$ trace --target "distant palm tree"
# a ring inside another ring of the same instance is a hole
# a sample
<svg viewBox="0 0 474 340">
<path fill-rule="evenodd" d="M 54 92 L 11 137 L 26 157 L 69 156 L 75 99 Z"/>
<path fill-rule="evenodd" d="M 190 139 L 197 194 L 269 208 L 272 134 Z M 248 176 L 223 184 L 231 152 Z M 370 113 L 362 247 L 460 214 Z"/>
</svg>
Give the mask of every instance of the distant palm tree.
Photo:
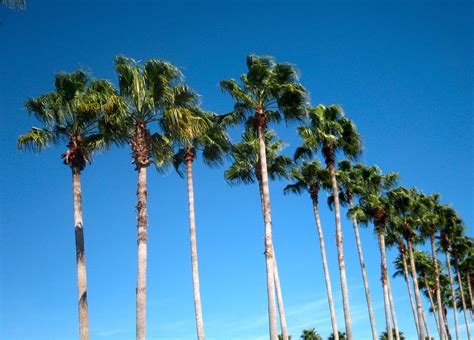
<svg viewBox="0 0 474 340">
<path fill-rule="evenodd" d="M 387 329 L 392 329 L 391 318 L 391 313 L 390 309 L 393 303 L 390 303 L 390 294 L 386 256 L 385 233 L 390 220 L 391 204 L 385 193 L 393 187 L 398 178 L 398 174 L 392 173 L 386 175 L 382 174 L 377 167 L 371 167 L 371 175 L 368 175 L 370 185 L 366 186 L 366 191 L 360 195 L 359 204 L 349 210 L 349 215 L 366 225 L 372 221 L 377 235 L 381 257 L 381 278 L 383 290 L 386 322 Z M 392 334 L 388 333 L 389 340 L 392 340 Z M 395 315 L 392 315 L 394 320 L 396 319 Z"/>
<path fill-rule="evenodd" d="M 113 110 L 118 101 L 113 85 L 104 80 L 90 80 L 87 74 L 82 71 L 76 71 L 72 73 L 58 73 L 55 77 L 55 91 L 44 94 L 37 98 L 29 98 L 25 105 L 30 115 L 34 115 L 43 127 L 34 127 L 26 134 L 19 136 L 18 141 L 19 149 L 27 148 L 33 151 L 39 152 L 53 144 L 67 143 L 68 150 L 60 156 L 64 159 L 64 164 L 70 167 L 72 171 L 73 183 L 74 216 L 78 297 L 80 340 L 89 340 L 86 265 L 82 211 L 81 174 L 85 167 L 91 160 L 92 153 L 97 149 L 105 147 L 105 143 L 99 132 L 99 123 L 105 110 Z"/>
<path fill-rule="evenodd" d="M 346 118 L 341 107 L 337 105 L 332 105 L 327 107 L 323 105 L 319 105 L 315 108 L 309 108 L 309 125 L 304 125 L 297 128 L 297 131 L 303 142 L 302 146 L 298 147 L 295 153 L 295 158 L 305 157 L 309 158 L 320 149 L 321 150 L 330 173 L 335 210 L 336 238 L 343 304 L 346 332 L 348 339 L 352 340 L 352 331 L 348 293 L 343 246 L 343 239 L 340 215 L 340 206 L 338 194 L 338 187 L 336 177 L 335 160 L 337 152 L 340 151 L 349 159 L 355 158 L 361 151 L 361 138 L 353 122 Z"/>
<path fill-rule="evenodd" d="M 205 163 L 210 166 L 221 165 L 225 156 L 230 148 L 230 143 L 227 135 L 224 130 L 218 123 L 218 116 L 212 113 L 199 110 L 197 107 L 192 110 L 192 116 L 188 119 L 184 121 L 178 121 L 170 126 L 176 125 L 175 129 L 168 129 L 170 135 L 178 144 L 180 148 L 174 156 L 174 165 L 178 173 L 181 176 L 180 166 L 185 166 L 186 170 L 187 179 L 189 214 L 191 255 L 194 300 L 197 332 L 198 340 L 204 340 L 204 328 L 201 303 L 196 236 L 193 175 L 192 166 L 198 151 L 201 151 L 202 156 Z M 201 125 L 203 128 L 197 131 L 193 131 L 193 127 L 189 125 Z"/>
<path fill-rule="evenodd" d="M 338 338 L 340 340 L 347 340 L 347 337 L 345 332 L 339 331 L 337 333 L 337 337 L 335 333 L 331 333 L 331 334 L 328 338 L 328 340 L 336 340 Z"/>
<path fill-rule="evenodd" d="M 259 142 L 258 138 L 253 130 L 247 130 L 243 133 L 241 141 L 233 145 L 231 152 L 233 163 L 225 172 L 225 179 L 231 184 L 250 184 L 258 182 L 259 186 L 259 190 L 262 207 L 262 211 L 264 214 L 264 199 L 259 160 Z M 273 180 L 287 177 L 292 161 L 289 157 L 279 155 L 284 145 L 282 141 L 275 140 L 276 134 L 270 130 L 265 130 L 265 140 L 267 163 L 267 170 L 269 178 Z M 276 287 L 282 332 L 284 338 L 288 336 L 284 307 L 276 261 L 276 257 L 273 255 L 273 275 Z"/>
<path fill-rule="evenodd" d="M 246 119 L 247 125 L 256 132 L 259 143 L 259 161 L 261 180 L 263 192 L 263 201 L 265 232 L 265 247 L 268 305 L 270 340 L 277 340 L 278 335 L 277 326 L 274 286 L 274 254 L 271 221 L 270 199 L 268 183 L 267 162 L 265 140 L 265 131 L 269 122 L 277 122 L 284 118 L 285 120 L 300 119 L 305 116 L 307 99 L 305 90 L 299 82 L 299 75 L 294 66 L 286 63 L 276 63 L 272 57 L 261 57 L 250 54 L 247 58 L 247 73 L 242 75 L 240 84 L 234 79 L 220 81 L 222 90 L 229 93 L 235 101 L 234 109 L 230 117 L 237 122 Z M 289 336 L 283 333 L 285 340 Z"/>
<path fill-rule="evenodd" d="M 115 58 L 115 69 L 119 79 L 119 85 L 123 106 L 118 114 L 109 116 L 106 120 L 112 126 L 108 131 L 113 131 L 111 139 L 117 143 L 126 143 L 130 145 L 135 168 L 138 172 L 137 205 L 138 233 L 138 261 L 136 300 L 136 340 L 144 340 L 146 336 L 146 286 L 147 264 L 147 229 L 148 225 L 147 204 L 147 167 L 154 162 L 158 169 L 170 163 L 173 155 L 171 139 L 165 132 L 178 128 L 180 133 L 182 127 L 176 124 L 193 120 L 192 110 L 195 109 L 197 96 L 194 92 L 182 83 L 182 75 L 179 69 L 167 62 L 155 59 L 151 59 L 140 65 L 132 59 L 120 55 Z M 197 135 L 203 128 L 202 124 L 187 124 L 183 129 L 189 129 Z M 152 124 L 156 126 L 158 131 L 152 134 L 149 129 Z"/>
<path fill-rule="evenodd" d="M 299 337 L 303 340 L 322 340 L 322 338 L 315 329 L 316 328 L 313 328 L 309 329 L 303 330 L 302 335 Z"/>
<path fill-rule="evenodd" d="M 389 338 L 387 331 L 384 331 L 380 336 L 380 340 L 388 340 Z M 403 336 L 403 332 L 399 332 L 399 337 L 401 340 L 405 340 L 406 339 L 404 335 Z M 392 337 L 396 337 L 396 333 L 395 329 L 392 329 Z"/>
<path fill-rule="evenodd" d="M 292 169 L 291 176 L 295 182 L 286 186 L 284 190 L 285 194 L 290 193 L 300 194 L 304 192 L 308 193 L 312 201 L 313 208 L 318 234 L 325 278 L 328 302 L 333 332 L 337 335 L 337 322 L 334 305 L 329 271 L 327 262 L 323 229 L 321 224 L 318 206 L 320 188 L 330 188 L 331 182 L 328 170 L 322 167 L 318 160 L 314 160 L 310 162 L 304 162 L 301 166 Z"/>
</svg>

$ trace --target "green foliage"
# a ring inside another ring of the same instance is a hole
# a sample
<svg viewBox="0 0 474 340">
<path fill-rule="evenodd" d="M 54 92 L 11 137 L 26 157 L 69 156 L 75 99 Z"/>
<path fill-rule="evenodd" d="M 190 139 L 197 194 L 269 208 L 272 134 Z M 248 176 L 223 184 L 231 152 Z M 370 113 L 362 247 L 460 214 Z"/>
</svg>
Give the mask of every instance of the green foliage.
<svg viewBox="0 0 474 340">
<path fill-rule="evenodd" d="M 298 147 L 295 152 L 294 159 L 309 158 L 316 152 L 322 149 L 327 165 L 334 162 L 335 152 L 342 151 L 345 156 L 350 159 L 356 158 L 361 153 L 361 138 L 353 122 L 344 116 L 344 113 L 341 107 L 337 105 L 332 105 L 327 107 L 323 105 L 318 105 L 317 107 L 309 109 L 309 117 L 310 121 L 309 125 L 304 125 L 297 128 L 298 133 L 303 142 L 302 146 Z"/>
<path fill-rule="evenodd" d="M 347 337 L 345 332 L 338 331 L 338 334 L 339 340 L 347 340 Z M 335 333 L 331 333 L 331 334 L 328 338 L 328 340 L 333 340 L 335 339 L 334 334 Z"/>
<path fill-rule="evenodd" d="M 42 127 L 34 127 L 28 132 L 18 137 L 18 146 L 20 150 L 27 149 L 37 152 L 44 150 L 52 144 L 67 143 L 71 150 L 73 141 L 87 162 L 89 162 L 93 151 L 107 147 L 107 145 L 101 137 L 100 128 L 102 117 L 116 110 L 119 99 L 113 85 L 105 80 L 91 80 L 85 72 L 80 70 L 70 73 L 58 73 L 55 77 L 55 88 L 53 92 L 47 93 L 35 98 L 30 98 L 24 103 L 29 114 L 35 117 Z"/>
<path fill-rule="evenodd" d="M 220 81 L 222 91 L 229 93 L 235 101 L 234 108 L 231 114 L 227 115 L 224 119 L 225 124 L 230 125 L 246 121 L 247 126 L 254 128 L 258 125 L 254 115 L 258 110 L 262 110 L 264 114 L 266 122 L 279 122 L 283 117 L 285 120 L 294 119 L 301 119 L 305 117 L 306 113 L 305 107 L 307 103 L 307 96 L 306 91 L 303 86 L 299 83 L 299 76 L 298 72 L 294 66 L 286 63 L 275 63 L 274 57 L 249 55 L 247 58 L 247 73 L 242 75 L 239 81 L 233 79 Z"/>
<path fill-rule="evenodd" d="M 309 329 L 303 330 L 302 334 L 300 338 L 303 340 L 322 340 L 322 338 L 315 329 L 316 328 L 313 328 Z"/>
<path fill-rule="evenodd" d="M 383 331 L 380 336 L 380 340 L 388 340 L 388 335 L 387 331 Z M 404 335 L 403 336 L 403 332 L 399 331 L 399 334 L 400 340 L 404 340 L 406 339 Z M 396 333 L 395 329 L 392 329 L 393 339 L 397 338 L 396 337 Z"/>
<path fill-rule="evenodd" d="M 242 141 L 234 144 L 231 150 L 231 156 L 233 160 L 232 164 L 225 172 L 225 178 L 228 183 L 233 184 L 248 184 L 253 183 L 258 180 L 259 164 L 259 143 L 255 132 L 247 128 L 242 135 Z M 267 130 L 264 137 L 266 146 L 267 164 L 269 178 L 273 180 L 280 178 L 287 178 L 289 169 L 292 163 L 291 158 L 279 154 L 285 145 L 281 140 L 275 140 L 276 135 L 272 130 Z"/>
<path fill-rule="evenodd" d="M 299 194 L 306 192 L 317 196 L 320 187 L 327 189 L 331 187 L 329 171 L 323 167 L 319 161 L 314 160 L 310 162 L 305 161 L 300 165 L 291 169 L 291 177 L 294 181 L 294 183 L 287 185 L 284 189 L 284 193 L 286 194 L 290 193 Z"/>
</svg>

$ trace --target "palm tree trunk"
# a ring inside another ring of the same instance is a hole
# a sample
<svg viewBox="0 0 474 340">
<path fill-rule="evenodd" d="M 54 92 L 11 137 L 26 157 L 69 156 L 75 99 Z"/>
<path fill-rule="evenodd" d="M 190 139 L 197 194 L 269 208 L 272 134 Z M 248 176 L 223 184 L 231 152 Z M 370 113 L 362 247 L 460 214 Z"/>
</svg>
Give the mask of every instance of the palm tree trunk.
<svg viewBox="0 0 474 340">
<path fill-rule="evenodd" d="M 277 297 L 278 309 L 279 310 L 280 322 L 282 338 L 283 340 L 287 340 L 289 339 L 288 334 L 288 330 L 287 326 L 283 300 L 280 283 L 277 263 L 276 260 L 275 254 L 273 254 L 274 258 L 274 278 Z"/>
<path fill-rule="evenodd" d="M 430 240 L 432 252 L 434 263 L 435 288 L 435 289 L 438 307 L 438 311 L 439 315 L 439 320 L 441 321 L 443 320 L 442 303 L 440 289 L 438 264 L 436 248 L 435 243 L 435 236 L 434 233 L 430 234 Z M 446 330 L 443 322 L 440 322 L 440 328 L 441 332 L 440 336 L 441 340 L 444 340 L 446 337 Z"/>
<path fill-rule="evenodd" d="M 381 257 L 381 278 L 383 289 L 384 302 L 386 322 L 386 328 L 387 332 L 388 340 L 393 340 L 393 336 L 391 320 L 390 305 L 388 288 L 387 281 L 387 266 L 385 246 L 385 239 L 383 231 L 378 231 L 377 234 L 378 238 Z"/>
<path fill-rule="evenodd" d="M 392 317 L 394 326 L 396 340 L 400 340 L 400 336 L 399 332 L 398 323 L 396 315 L 394 303 L 392 294 L 390 281 L 388 273 L 388 270 L 387 272 L 387 284 L 389 296 L 389 300 L 391 308 Z"/>
<path fill-rule="evenodd" d="M 377 340 L 377 334 L 375 320 L 371 300 L 367 276 L 366 274 L 365 263 L 361 243 L 358 225 L 356 218 L 352 218 L 355 235 L 357 247 L 359 258 L 362 275 L 365 292 L 366 299 L 369 315 L 373 340 Z M 353 208 L 353 203 L 352 198 L 349 198 L 349 202 L 350 208 Z"/>
<path fill-rule="evenodd" d="M 319 212 L 318 207 L 318 203 L 317 198 L 313 197 L 313 209 L 315 217 L 317 229 L 320 245 L 321 256 L 323 265 L 326 287 L 331 320 L 334 338 L 334 340 L 339 340 L 337 322 L 334 305 L 329 271 L 327 262 L 325 246 L 323 231 L 321 224 Z"/>
<path fill-rule="evenodd" d="M 474 302 L 472 290 L 471 283 L 470 274 L 468 270 L 467 271 L 467 284 L 470 301 L 471 302 L 470 306 L 471 320 L 473 319 L 473 314 Z"/>
<path fill-rule="evenodd" d="M 200 293 L 200 287 L 198 265 L 198 260 L 196 238 L 196 227 L 195 222 L 194 201 L 193 182 L 192 163 L 193 163 L 192 156 L 186 159 L 187 179 L 188 199 L 189 211 L 190 233 L 191 258 L 194 301 L 197 334 L 198 340 L 204 340 L 204 329 Z"/>
<path fill-rule="evenodd" d="M 402 261 L 405 279 L 407 285 L 409 297 L 410 299 L 411 307 L 419 338 L 422 339 L 420 333 L 420 324 L 417 311 L 415 306 L 413 294 L 410 282 L 410 277 L 408 271 L 407 263 L 405 253 L 401 252 Z"/>
<path fill-rule="evenodd" d="M 265 232 L 265 239 L 264 243 L 265 247 L 267 286 L 268 306 L 269 324 L 270 340 L 278 340 L 278 334 L 276 313 L 275 298 L 274 271 L 273 247 L 272 232 L 271 215 L 269 191 L 266 155 L 266 150 L 264 138 L 264 127 L 260 124 L 258 128 L 259 150 L 259 156 L 262 186 L 263 192 L 263 203 Z"/>
<path fill-rule="evenodd" d="M 80 340 L 89 340 L 88 310 L 87 293 L 86 263 L 84 241 L 84 235 L 82 213 L 82 200 L 81 187 L 80 170 L 75 168 L 72 169 L 73 177 L 73 191 L 74 213 L 75 235 L 76 260 L 78 295 L 78 304 Z"/>
<path fill-rule="evenodd" d="M 414 259 L 413 248 L 412 243 L 410 237 L 407 240 L 407 249 L 408 249 L 410 265 L 411 269 L 411 273 L 413 280 L 417 310 L 418 320 L 421 320 L 422 316 L 424 312 L 423 310 L 419 287 L 418 283 L 418 279 L 416 269 L 416 265 Z M 423 329 L 419 321 L 419 336 L 421 340 L 425 340 L 425 335 Z"/>
<path fill-rule="evenodd" d="M 467 311 L 464 295 L 464 291 L 462 283 L 462 280 L 457 261 L 455 259 L 455 266 L 457 274 L 459 284 L 461 299 L 464 315 L 466 327 L 467 335 L 468 333 L 468 338 L 469 340 L 471 339 L 471 335 L 470 328 L 468 320 Z M 455 314 L 458 311 L 454 311 Z"/>
<path fill-rule="evenodd" d="M 426 275 L 427 274 L 423 274 L 423 278 L 427 291 L 434 317 L 435 321 L 438 330 L 438 334 L 439 334 L 441 338 L 441 331 L 440 326 L 441 326 L 439 322 L 437 310 L 436 306 L 435 306 L 433 298 L 430 287 L 429 288 L 428 281 Z"/>
<path fill-rule="evenodd" d="M 136 301 L 136 340 L 145 340 L 146 336 L 146 286 L 147 264 L 147 184 L 147 170 L 145 166 L 138 166 L 138 187 L 137 192 L 138 202 L 137 206 L 138 226 L 138 235 L 137 278 Z"/>
<path fill-rule="evenodd" d="M 280 319 L 280 324 L 283 340 L 288 340 L 288 332 L 286 320 L 286 316 L 285 312 L 283 299 L 281 290 L 281 286 L 279 278 L 278 268 L 275 255 L 273 252 L 274 262 L 274 278 L 277 297 L 278 310 Z M 262 208 L 262 212 L 264 215 L 263 192 L 263 188 L 261 182 L 261 175 L 258 179 L 260 195 Z"/>
<path fill-rule="evenodd" d="M 429 329 L 429 328 L 428 324 L 424 311 L 422 315 L 423 321 L 423 322 L 425 329 L 427 333 L 427 338 L 430 340 L 432 339 Z"/>
<path fill-rule="evenodd" d="M 450 260 L 449 252 L 447 251 L 445 252 L 446 260 L 446 265 L 447 265 L 450 282 L 451 294 L 453 301 L 453 312 L 455 323 L 455 329 L 456 339 L 458 340 L 460 339 L 459 332 L 459 328 L 457 310 L 457 305 L 455 289 L 454 282 Z"/>
<path fill-rule="evenodd" d="M 334 200 L 335 211 L 336 233 L 336 242 L 338 254 L 338 258 L 340 274 L 341 289 L 342 293 L 343 301 L 344 316 L 345 320 L 346 334 L 348 340 L 353 340 L 352 331 L 350 311 L 347 283 L 346 277 L 345 262 L 343 248 L 343 239 L 341 223 L 340 212 L 340 206 L 338 194 L 338 189 L 335 172 L 334 165 L 332 162 L 329 162 L 328 167 L 330 172 L 332 184 L 332 192 Z"/>
<path fill-rule="evenodd" d="M 442 311 L 443 309 L 443 321 L 445 325 L 446 335 L 446 337 L 448 340 L 452 340 L 452 336 L 451 335 L 447 318 L 447 309 L 443 302 Z"/>
</svg>

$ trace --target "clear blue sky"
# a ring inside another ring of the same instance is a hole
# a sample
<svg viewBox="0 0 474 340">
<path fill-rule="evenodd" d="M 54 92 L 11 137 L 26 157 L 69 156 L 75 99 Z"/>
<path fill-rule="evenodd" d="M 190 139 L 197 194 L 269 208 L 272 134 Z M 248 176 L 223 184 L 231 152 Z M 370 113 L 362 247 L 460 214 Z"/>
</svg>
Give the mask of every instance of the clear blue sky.
<svg viewBox="0 0 474 340">
<path fill-rule="evenodd" d="M 302 73 L 302 82 L 311 92 L 312 104 L 340 103 L 357 125 L 364 138 L 363 162 L 379 165 L 384 171 L 400 171 L 403 185 L 419 187 L 427 193 L 442 192 L 442 202 L 454 204 L 470 228 L 473 223 L 473 6 L 471 2 L 350 2 L 325 5 L 314 2 L 207 2 L 174 4 L 164 1 L 29 1 L 25 12 L 13 12 L 0 7 L 0 85 L 1 211 L 0 339 L 76 340 L 78 328 L 71 175 L 59 158 L 65 147 L 52 148 L 42 154 L 18 153 L 15 138 L 34 124 L 21 105 L 28 96 L 37 96 L 52 89 L 54 72 L 85 68 L 98 77 L 116 80 L 113 70 L 113 57 L 120 53 L 142 60 L 152 57 L 166 59 L 182 68 L 188 83 L 201 94 L 204 108 L 221 113 L 230 112 L 232 101 L 219 90 L 218 81 L 243 74 L 247 53 L 272 54 L 279 60 L 295 63 Z M 263 227 L 257 187 L 230 187 L 223 181 L 223 169 L 208 169 L 198 161 L 194 170 L 199 254 L 204 320 L 208 339 L 267 339 L 265 270 L 263 252 Z M 90 326 L 92 339 L 133 339 L 135 327 L 136 237 L 136 179 L 128 149 L 115 149 L 97 156 L 83 174 L 83 186 Z M 149 186 L 148 339 L 195 339 L 189 244 L 186 183 L 174 173 L 161 177 L 150 167 Z M 314 327 L 326 338 L 331 333 L 319 249 L 309 197 L 283 197 L 284 182 L 271 184 L 274 236 L 290 332 L 297 339 L 303 328 Z M 354 334 L 357 340 L 369 339 L 370 331 L 352 227 L 348 221 L 343 221 L 346 260 Z M 383 303 L 379 277 L 379 255 L 372 231 L 361 231 L 379 333 L 384 329 Z M 333 215 L 322 205 L 322 215 L 340 329 L 344 326 L 334 236 Z M 415 329 L 403 280 L 392 279 L 400 327 L 410 339 L 414 339 Z M 298 142 L 293 127 L 278 126 L 277 130 L 288 143 L 287 153 L 291 155 Z M 430 315 L 431 331 L 435 332 L 434 320 Z M 234 142 L 240 134 L 233 133 Z"/>
</svg>

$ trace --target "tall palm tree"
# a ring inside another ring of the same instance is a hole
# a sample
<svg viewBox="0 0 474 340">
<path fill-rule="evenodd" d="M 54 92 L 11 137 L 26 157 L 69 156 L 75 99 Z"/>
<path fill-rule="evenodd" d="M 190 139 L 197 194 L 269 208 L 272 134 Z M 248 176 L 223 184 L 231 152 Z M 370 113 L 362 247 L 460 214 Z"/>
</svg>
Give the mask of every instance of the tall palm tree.
<svg viewBox="0 0 474 340">
<path fill-rule="evenodd" d="M 138 173 L 137 199 L 138 240 L 136 306 L 136 339 L 144 340 L 146 336 L 146 286 L 147 264 L 147 229 L 148 225 L 147 204 L 147 167 L 154 162 L 158 169 L 171 162 L 173 152 L 171 144 L 172 140 L 165 132 L 182 128 L 177 124 L 194 120 L 192 112 L 196 105 L 197 95 L 190 89 L 182 83 L 182 75 L 178 68 L 165 61 L 150 59 L 142 65 L 129 58 L 120 55 L 115 58 L 115 69 L 119 79 L 120 94 L 122 99 L 122 110 L 117 114 L 106 117 L 107 123 L 112 126 L 113 135 L 111 137 L 115 143 L 126 143 L 130 145 L 135 169 Z M 196 134 L 203 129 L 202 124 L 185 124 L 186 128 L 191 130 Z M 157 132 L 151 133 L 150 128 L 155 126 Z"/>
<path fill-rule="evenodd" d="M 390 222 L 391 226 L 388 230 L 387 240 L 387 244 L 392 245 L 397 244 L 399 250 L 402 255 L 402 261 L 407 269 L 406 263 L 405 252 L 408 251 L 408 256 L 415 294 L 416 308 L 417 314 L 415 317 L 419 339 L 424 340 L 425 336 L 422 324 L 424 317 L 424 312 L 421 299 L 415 263 L 413 253 L 413 242 L 417 243 L 424 240 L 417 235 L 416 210 L 416 202 L 415 198 L 418 193 L 414 188 L 408 189 L 403 187 L 399 187 L 387 193 L 392 205 L 394 213 Z M 407 280 L 408 289 L 411 290 L 409 280 Z M 431 337 L 429 329 L 427 329 L 428 337 Z M 406 242 L 406 250 L 404 242 Z"/>
<path fill-rule="evenodd" d="M 99 123 L 105 110 L 113 110 L 117 105 L 118 100 L 113 85 L 104 80 L 91 80 L 84 71 L 76 71 L 71 73 L 58 73 L 55 77 L 55 90 L 35 98 L 30 98 L 26 101 L 25 105 L 30 115 L 33 115 L 42 127 L 34 127 L 28 132 L 18 137 L 18 146 L 20 150 L 25 148 L 39 152 L 53 144 L 56 145 L 66 143 L 67 151 L 61 155 L 64 164 L 70 167 L 72 171 L 73 185 L 74 218 L 78 296 L 79 327 L 81 340 L 89 339 L 86 265 L 82 211 L 81 174 L 91 159 L 92 153 L 97 149 L 105 146 L 104 141 L 99 132 Z"/>
<path fill-rule="evenodd" d="M 457 215 L 456 211 L 452 208 L 448 206 L 443 206 L 440 210 L 441 229 L 440 230 L 440 249 L 445 252 L 446 266 L 448 273 L 450 282 L 451 296 L 453 310 L 453 314 L 455 322 L 455 329 L 456 339 L 460 339 L 458 319 L 456 290 L 452 270 L 450 254 L 452 247 L 452 240 L 462 233 L 462 229 L 460 227 L 462 222 Z"/>
<path fill-rule="evenodd" d="M 259 186 L 259 191 L 262 207 L 262 212 L 264 215 L 265 211 L 259 152 L 259 141 L 255 132 L 251 129 L 246 129 L 242 135 L 242 140 L 232 146 L 231 153 L 233 161 L 232 165 L 226 170 L 225 175 L 226 181 L 231 184 L 250 184 L 258 182 Z M 267 163 L 267 172 L 270 179 L 274 180 L 287 177 L 292 161 L 290 157 L 279 155 L 284 145 L 283 141 L 276 140 L 276 134 L 270 130 L 265 130 L 265 140 Z M 273 277 L 277 292 L 279 310 L 282 335 L 285 340 L 289 337 L 286 322 L 284 307 L 275 256 L 273 256 Z"/>
<path fill-rule="evenodd" d="M 383 290 L 386 322 L 386 329 L 392 329 L 389 292 L 389 287 L 386 255 L 385 236 L 386 228 L 388 224 L 392 210 L 391 204 L 386 195 L 387 190 L 393 187 L 399 176 L 394 173 L 383 175 L 377 167 L 373 167 L 371 171 L 373 172 L 370 176 L 370 185 L 366 187 L 366 192 L 362 193 L 360 196 L 358 205 L 349 210 L 350 216 L 355 218 L 363 224 L 373 223 L 378 240 L 381 257 L 381 278 Z M 389 340 L 392 340 L 392 334 L 388 333 Z M 392 316 L 395 320 L 395 315 Z"/>
<path fill-rule="evenodd" d="M 322 340 L 322 338 L 319 334 L 315 329 L 316 328 L 313 328 L 309 329 L 304 329 L 300 337 L 303 340 Z"/>
<path fill-rule="evenodd" d="M 170 129 L 169 134 L 179 144 L 179 148 L 174 157 L 174 165 L 178 173 L 182 176 L 180 169 L 183 165 L 186 170 L 188 195 L 190 234 L 191 258 L 193 287 L 196 323 L 197 335 L 199 340 L 203 340 L 205 335 L 202 313 L 200 290 L 200 284 L 198 266 L 198 257 L 197 253 L 194 196 L 193 173 L 192 167 L 198 151 L 200 150 L 204 161 L 208 166 L 222 165 L 225 156 L 230 148 L 230 143 L 227 135 L 225 131 L 218 121 L 218 116 L 212 113 L 203 111 L 195 108 L 189 120 L 178 121 L 176 125 L 182 128 Z M 201 131 L 193 131 L 194 129 L 189 125 L 200 125 L 204 127 Z"/>
<path fill-rule="evenodd" d="M 473 244 L 472 239 L 462 234 L 464 229 L 462 223 L 459 219 L 454 222 L 458 223 L 456 227 L 458 234 L 454 241 L 450 244 L 451 250 L 453 257 L 454 266 L 456 270 L 457 278 L 461 298 L 461 302 L 464 314 L 466 329 L 468 335 L 468 339 L 471 339 L 471 333 L 467 313 L 467 308 L 465 298 L 464 290 L 463 286 L 464 286 L 459 266 L 459 263 L 466 257 L 471 257 L 474 255 L 472 253 L 474 248 Z"/>
<path fill-rule="evenodd" d="M 295 153 L 295 158 L 306 157 L 310 157 L 316 152 L 321 149 L 323 155 L 330 174 L 332 185 L 332 192 L 334 200 L 335 212 L 336 240 L 342 295 L 347 339 L 352 340 L 352 328 L 350 318 L 350 310 L 347 285 L 343 247 L 343 239 L 340 215 L 340 206 L 338 194 L 338 187 L 336 177 L 335 160 L 337 151 L 340 151 L 349 159 L 355 158 L 361 151 L 361 138 L 353 122 L 346 118 L 341 107 L 337 105 L 332 105 L 327 107 L 323 105 L 319 105 L 315 108 L 309 108 L 309 125 L 300 126 L 297 130 L 303 142 L 302 146 L 298 147 Z"/>
<path fill-rule="evenodd" d="M 430 242 L 433 259 L 434 269 L 435 289 L 437 305 L 440 306 L 442 305 L 439 277 L 439 273 L 436 244 L 435 243 L 435 238 L 439 228 L 440 217 L 439 212 L 440 208 L 439 199 L 439 194 L 428 195 L 419 194 L 417 198 L 420 203 L 419 221 L 421 228 L 421 232 L 422 236 L 429 238 Z M 449 330 L 443 327 L 443 322 L 440 323 L 440 336 L 441 340 L 445 340 Z M 438 308 L 438 319 L 442 321 L 444 317 L 442 308 Z"/>
<path fill-rule="evenodd" d="M 360 163 L 353 166 L 350 160 L 343 160 L 338 163 L 338 168 L 337 173 L 338 183 L 340 187 L 339 198 L 341 204 L 346 205 L 350 208 L 354 208 L 354 199 L 356 199 L 358 195 L 364 191 L 364 186 L 370 181 L 367 176 L 371 174 L 371 170 Z M 365 266 L 365 262 L 362 247 L 359 231 L 359 226 L 356 218 L 351 218 L 353 224 L 360 264 L 369 316 L 373 340 L 377 340 L 377 334 L 375 321 L 368 282 Z M 334 202 L 333 195 L 328 198 L 329 207 L 332 207 Z"/>
<path fill-rule="evenodd" d="M 290 193 L 300 194 L 306 192 L 309 194 L 312 201 L 314 215 L 315 217 L 320 246 L 321 256 L 322 260 L 329 307 L 332 327 L 337 340 L 337 329 L 338 331 L 336 316 L 335 312 L 329 271 L 327 262 L 324 237 L 320 219 L 319 211 L 318 207 L 319 193 L 321 187 L 326 189 L 330 187 L 330 182 L 329 172 L 316 160 L 309 162 L 305 162 L 299 167 L 291 169 L 291 177 L 296 181 L 292 184 L 286 186 L 284 190 L 285 194 Z"/>
<path fill-rule="evenodd" d="M 331 334 L 328 338 L 328 340 L 336 340 L 338 338 L 340 340 L 347 340 L 347 337 L 345 332 L 339 331 L 336 333 L 331 333 Z"/>
<path fill-rule="evenodd" d="M 268 183 L 267 162 L 265 140 L 265 131 L 269 122 L 277 122 L 281 120 L 300 119 L 306 115 L 305 105 L 307 101 L 305 88 L 299 83 L 299 74 L 294 66 L 286 63 L 276 63 L 272 57 L 260 57 L 250 54 L 247 58 L 247 73 L 242 75 L 239 82 L 233 79 L 220 81 L 222 90 L 229 93 L 235 101 L 234 109 L 232 115 L 239 121 L 246 119 L 247 125 L 256 131 L 259 143 L 259 161 L 261 176 L 265 231 L 265 250 L 270 339 L 278 340 L 274 287 L 274 255 L 271 220 L 270 197 Z"/>
</svg>

